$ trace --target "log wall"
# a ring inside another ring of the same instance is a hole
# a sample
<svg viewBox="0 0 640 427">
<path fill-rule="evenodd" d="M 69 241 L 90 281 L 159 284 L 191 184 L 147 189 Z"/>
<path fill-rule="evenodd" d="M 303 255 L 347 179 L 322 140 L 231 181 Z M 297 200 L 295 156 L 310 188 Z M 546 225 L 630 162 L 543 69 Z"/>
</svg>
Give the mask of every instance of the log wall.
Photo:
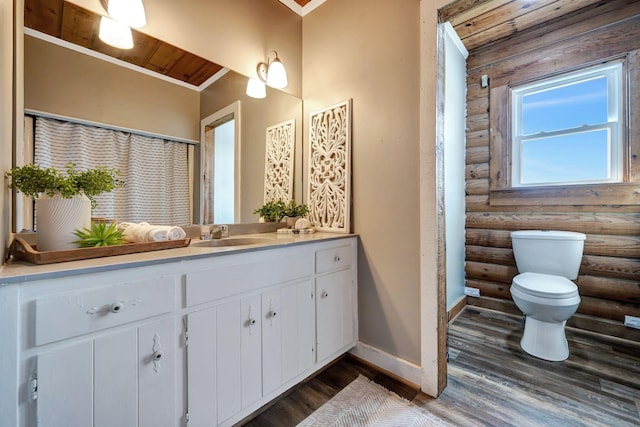
<svg viewBox="0 0 640 427">
<path fill-rule="evenodd" d="M 509 233 L 514 230 L 533 229 L 563 230 L 581 232 L 587 235 L 583 258 L 577 283 L 582 300 L 578 313 L 622 323 L 625 315 L 640 317 L 640 205 L 555 205 L 551 201 L 532 206 L 490 206 L 490 87 L 484 88 L 480 86 L 481 75 L 488 74 L 490 82 L 509 74 L 508 64 L 518 64 L 518 57 L 526 55 L 529 61 L 544 57 L 548 49 L 571 45 L 578 39 L 589 40 L 591 35 L 609 34 L 611 38 L 616 38 L 616 30 L 625 25 L 640 26 L 640 1 L 612 0 L 538 26 L 505 39 L 471 50 L 468 62 L 466 157 L 466 286 L 480 289 L 481 299 L 469 298 L 469 303 L 495 307 L 507 307 L 499 301 L 512 301 L 509 289 L 512 279 L 517 273 Z M 633 93 L 640 91 L 639 82 L 630 82 Z M 640 40 L 636 40 L 634 49 L 640 48 Z M 607 43 L 600 38 L 599 43 Z"/>
</svg>

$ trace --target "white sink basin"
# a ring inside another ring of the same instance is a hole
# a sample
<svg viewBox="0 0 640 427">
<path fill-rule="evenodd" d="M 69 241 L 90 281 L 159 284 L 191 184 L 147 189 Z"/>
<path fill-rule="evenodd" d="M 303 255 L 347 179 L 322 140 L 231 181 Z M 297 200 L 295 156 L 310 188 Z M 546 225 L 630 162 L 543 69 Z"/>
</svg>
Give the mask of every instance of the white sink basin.
<svg viewBox="0 0 640 427">
<path fill-rule="evenodd" d="M 228 238 L 207 240 L 197 240 L 191 243 L 190 246 L 197 247 L 216 247 L 239 246 L 247 245 L 262 244 L 273 243 L 274 239 L 266 237 L 232 237 Z"/>
</svg>

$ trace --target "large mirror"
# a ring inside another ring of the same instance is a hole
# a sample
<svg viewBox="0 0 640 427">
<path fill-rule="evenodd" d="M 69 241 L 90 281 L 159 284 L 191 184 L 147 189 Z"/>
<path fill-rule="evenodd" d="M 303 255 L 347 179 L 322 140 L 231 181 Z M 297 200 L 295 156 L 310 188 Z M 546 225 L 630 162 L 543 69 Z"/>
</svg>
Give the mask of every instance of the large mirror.
<svg viewBox="0 0 640 427">
<path fill-rule="evenodd" d="M 292 119 L 295 121 L 294 199 L 302 201 L 302 101 L 292 95 L 269 88 L 265 99 L 253 99 L 245 95 L 247 77 L 231 71 L 211 83 L 196 89 L 129 68 L 125 66 L 89 55 L 68 45 L 61 45 L 53 39 L 27 30 L 24 46 L 24 111 L 33 111 L 157 135 L 192 144 L 194 157 L 191 173 L 193 177 L 193 222 L 200 222 L 200 191 L 199 148 L 201 120 L 234 102 L 241 101 L 240 212 L 236 218 L 242 223 L 257 222 L 259 217 L 252 212 L 262 204 L 265 169 L 265 141 L 267 127 Z"/>
</svg>

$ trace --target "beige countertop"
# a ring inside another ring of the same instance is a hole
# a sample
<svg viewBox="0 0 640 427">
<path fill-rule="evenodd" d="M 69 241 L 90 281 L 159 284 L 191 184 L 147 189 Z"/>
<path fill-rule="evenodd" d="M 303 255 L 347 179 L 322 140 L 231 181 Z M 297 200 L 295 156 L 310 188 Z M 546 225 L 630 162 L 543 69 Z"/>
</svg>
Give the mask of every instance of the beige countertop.
<svg viewBox="0 0 640 427">
<path fill-rule="evenodd" d="M 21 261 L 11 260 L 0 268 L 0 286 L 50 278 L 104 271 L 145 266 L 169 262 L 203 258 L 228 254 L 269 249 L 273 248 L 346 238 L 357 236 L 353 234 L 346 234 L 319 232 L 308 234 L 282 234 L 273 232 L 247 235 L 232 235 L 229 239 L 254 237 L 267 238 L 264 242 L 235 246 L 209 247 L 193 246 L 201 240 L 194 239 L 188 247 L 98 258 L 41 265 L 37 265 Z"/>
</svg>

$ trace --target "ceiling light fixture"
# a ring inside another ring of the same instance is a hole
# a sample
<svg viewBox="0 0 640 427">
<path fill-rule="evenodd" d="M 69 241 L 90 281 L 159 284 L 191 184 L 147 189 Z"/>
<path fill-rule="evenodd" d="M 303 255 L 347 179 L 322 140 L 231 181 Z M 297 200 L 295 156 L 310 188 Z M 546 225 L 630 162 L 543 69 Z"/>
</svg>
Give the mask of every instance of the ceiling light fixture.
<svg viewBox="0 0 640 427">
<path fill-rule="evenodd" d="M 121 23 L 107 17 L 102 16 L 99 31 L 99 38 L 104 42 L 114 47 L 122 49 L 130 49 L 134 46 L 132 35 L 131 28 Z"/>
<path fill-rule="evenodd" d="M 257 67 L 257 73 L 260 80 L 273 88 L 280 89 L 284 88 L 288 85 L 287 74 L 284 66 L 280 60 L 276 51 L 271 51 L 267 57 L 267 62 L 260 62 Z M 274 53 L 274 59 L 269 63 L 269 56 Z"/>
<path fill-rule="evenodd" d="M 263 82 L 259 80 L 254 78 L 250 78 L 247 85 L 246 93 L 249 97 L 261 99 L 266 97 L 266 87 Z"/>
<path fill-rule="evenodd" d="M 146 26 L 146 19 L 145 12 L 142 0 L 108 0 L 106 8 L 111 18 L 119 22 L 132 28 L 140 28 Z"/>
</svg>

